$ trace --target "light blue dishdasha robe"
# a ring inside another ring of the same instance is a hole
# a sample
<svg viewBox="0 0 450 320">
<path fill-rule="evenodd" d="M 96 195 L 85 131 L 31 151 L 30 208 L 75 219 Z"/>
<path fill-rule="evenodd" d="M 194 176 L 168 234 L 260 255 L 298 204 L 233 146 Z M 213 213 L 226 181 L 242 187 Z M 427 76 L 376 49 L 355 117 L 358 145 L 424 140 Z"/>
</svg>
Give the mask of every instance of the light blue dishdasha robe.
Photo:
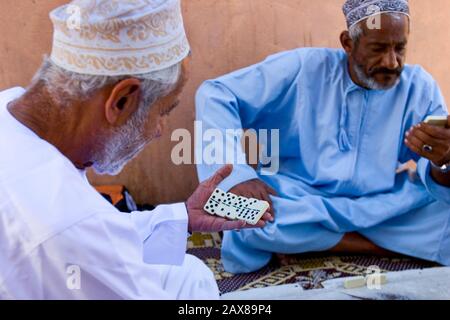
<svg viewBox="0 0 450 320">
<path fill-rule="evenodd" d="M 235 128 L 280 129 L 280 170 L 273 176 L 263 175 L 246 165 L 235 166 L 234 173 L 219 186 L 227 191 L 239 183 L 256 178 L 262 179 L 280 194 L 273 198 L 276 220 L 264 228 L 224 233 L 222 259 L 226 270 L 235 273 L 251 272 L 266 265 L 274 252 L 288 254 L 327 250 L 339 243 L 345 233 L 358 232 L 381 247 L 404 254 L 450 265 L 450 189 L 435 183 L 430 174 L 430 162 L 411 152 L 403 142 L 407 130 L 430 115 L 447 115 L 447 109 L 439 87 L 430 75 L 419 66 L 406 65 L 400 83 L 388 90 L 368 90 L 356 85 L 349 76 L 347 56 L 343 50 L 311 48 L 304 48 L 273 55 L 258 64 L 206 82 L 200 88 L 196 98 L 197 120 L 202 121 L 203 129 L 218 128 L 222 130 Z M 395 174 L 399 164 L 410 160 L 418 161 L 418 173 L 421 179 L 410 179 L 407 173 Z M 221 165 L 198 164 L 198 172 L 201 182 L 211 176 Z M 196 158 L 202 154 L 201 143 L 196 144 Z"/>
</svg>

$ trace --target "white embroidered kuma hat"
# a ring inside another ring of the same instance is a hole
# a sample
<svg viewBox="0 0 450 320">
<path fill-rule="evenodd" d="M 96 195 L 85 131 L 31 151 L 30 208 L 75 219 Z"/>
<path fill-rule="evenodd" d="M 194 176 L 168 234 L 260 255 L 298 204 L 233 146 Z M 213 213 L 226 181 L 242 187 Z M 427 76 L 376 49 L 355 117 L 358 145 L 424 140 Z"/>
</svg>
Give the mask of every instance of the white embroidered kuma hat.
<svg viewBox="0 0 450 320">
<path fill-rule="evenodd" d="M 51 58 L 54 63 L 64 69 L 81 74 L 114 76 L 143 74 L 164 69 L 179 63 L 188 56 L 190 49 L 183 23 L 180 0 L 75 0 L 68 4 L 60 7 L 51 12 L 50 17 L 54 26 L 53 44 Z"/>
</svg>

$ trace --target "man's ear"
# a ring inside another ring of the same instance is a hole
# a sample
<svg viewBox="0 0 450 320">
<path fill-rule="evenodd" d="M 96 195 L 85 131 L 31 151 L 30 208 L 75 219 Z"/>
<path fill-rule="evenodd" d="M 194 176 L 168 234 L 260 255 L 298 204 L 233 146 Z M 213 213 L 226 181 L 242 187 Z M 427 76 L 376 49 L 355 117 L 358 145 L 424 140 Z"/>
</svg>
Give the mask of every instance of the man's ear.
<svg viewBox="0 0 450 320">
<path fill-rule="evenodd" d="M 137 111 L 141 96 L 141 84 L 140 80 L 134 78 L 130 78 L 121 81 L 114 86 L 105 105 L 105 116 L 108 123 L 114 126 L 121 125 L 127 121 L 133 113 Z"/>
<path fill-rule="evenodd" d="M 349 31 L 343 31 L 340 36 L 340 41 L 343 48 L 346 52 L 347 54 L 351 54 L 353 50 L 354 46 L 354 43 L 350 36 Z"/>
</svg>

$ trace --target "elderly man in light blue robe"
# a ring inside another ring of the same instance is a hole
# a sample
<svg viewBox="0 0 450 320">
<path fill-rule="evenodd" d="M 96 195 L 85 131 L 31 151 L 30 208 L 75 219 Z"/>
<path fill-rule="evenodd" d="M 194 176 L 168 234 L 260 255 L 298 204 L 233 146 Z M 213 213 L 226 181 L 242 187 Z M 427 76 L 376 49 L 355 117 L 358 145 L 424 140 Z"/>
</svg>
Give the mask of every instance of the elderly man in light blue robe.
<svg viewBox="0 0 450 320">
<path fill-rule="evenodd" d="M 280 129 L 279 170 L 275 175 L 264 175 L 261 164 L 256 170 L 248 165 L 236 165 L 233 174 L 221 184 L 221 188 L 242 195 L 271 200 L 276 219 L 263 229 L 225 232 L 223 241 L 222 258 L 226 270 L 235 273 L 251 272 L 266 266 L 274 253 L 290 254 L 323 251 L 382 254 L 389 251 L 450 265 L 450 116 L 446 128 L 423 124 L 427 116 L 448 116 L 447 108 L 437 83 L 421 66 L 404 64 L 410 25 L 409 8 L 407 0 L 348 0 L 343 7 L 349 28 L 340 35 L 344 50 L 305 48 L 276 54 L 258 64 L 205 83 L 199 89 L 196 100 L 197 116 L 204 129 L 276 129 Z M 416 180 L 405 172 L 398 173 L 399 165 L 411 160 L 418 162 Z M 220 165 L 197 164 L 200 181 L 207 179 Z M 197 160 L 202 154 L 202 143 L 196 146 Z"/>
</svg>

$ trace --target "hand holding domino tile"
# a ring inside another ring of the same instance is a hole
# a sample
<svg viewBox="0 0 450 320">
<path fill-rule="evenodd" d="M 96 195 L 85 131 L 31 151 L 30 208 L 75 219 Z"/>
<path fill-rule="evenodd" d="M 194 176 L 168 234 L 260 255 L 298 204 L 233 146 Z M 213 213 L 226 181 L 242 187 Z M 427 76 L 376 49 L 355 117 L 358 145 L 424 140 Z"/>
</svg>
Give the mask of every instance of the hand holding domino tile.
<svg viewBox="0 0 450 320">
<path fill-rule="evenodd" d="M 450 164 L 450 116 L 428 116 L 424 122 L 413 127 L 406 132 L 405 143 L 411 151 L 439 166 Z"/>
<path fill-rule="evenodd" d="M 246 181 L 234 187 L 230 190 L 231 193 L 247 198 L 253 198 L 265 201 L 269 203 L 270 207 L 268 212 L 274 217 L 275 213 L 273 207 L 271 196 L 277 196 L 277 192 L 263 181 L 259 179 L 254 179 L 252 180 Z"/>
<path fill-rule="evenodd" d="M 270 207 L 268 202 L 252 198 L 247 198 L 236 195 L 232 193 L 227 193 L 219 189 L 215 189 L 210 198 L 204 207 L 205 211 L 212 215 L 216 215 L 230 219 L 237 220 L 241 220 L 251 225 L 256 225 L 264 215 Z"/>
<path fill-rule="evenodd" d="M 450 121 L 448 117 L 446 116 L 428 116 L 424 121 L 425 123 L 430 125 L 439 127 L 444 128 L 450 127 Z"/>
<path fill-rule="evenodd" d="M 202 183 L 186 203 L 189 219 L 189 232 L 216 232 L 228 230 L 236 230 L 246 228 L 253 228 L 264 227 L 267 221 L 273 221 L 273 217 L 268 211 L 270 204 L 267 202 L 254 199 L 250 199 L 227 193 L 217 189 L 218 185 L 231 174 L 233 168 L 230 164 L 217 171 L 215 175 L 208 180 Z M 214 199 L 218 199 L 220 195 L 220 210 L 215 214 L 210 212 L 208 204 Z"/>
</svg>

